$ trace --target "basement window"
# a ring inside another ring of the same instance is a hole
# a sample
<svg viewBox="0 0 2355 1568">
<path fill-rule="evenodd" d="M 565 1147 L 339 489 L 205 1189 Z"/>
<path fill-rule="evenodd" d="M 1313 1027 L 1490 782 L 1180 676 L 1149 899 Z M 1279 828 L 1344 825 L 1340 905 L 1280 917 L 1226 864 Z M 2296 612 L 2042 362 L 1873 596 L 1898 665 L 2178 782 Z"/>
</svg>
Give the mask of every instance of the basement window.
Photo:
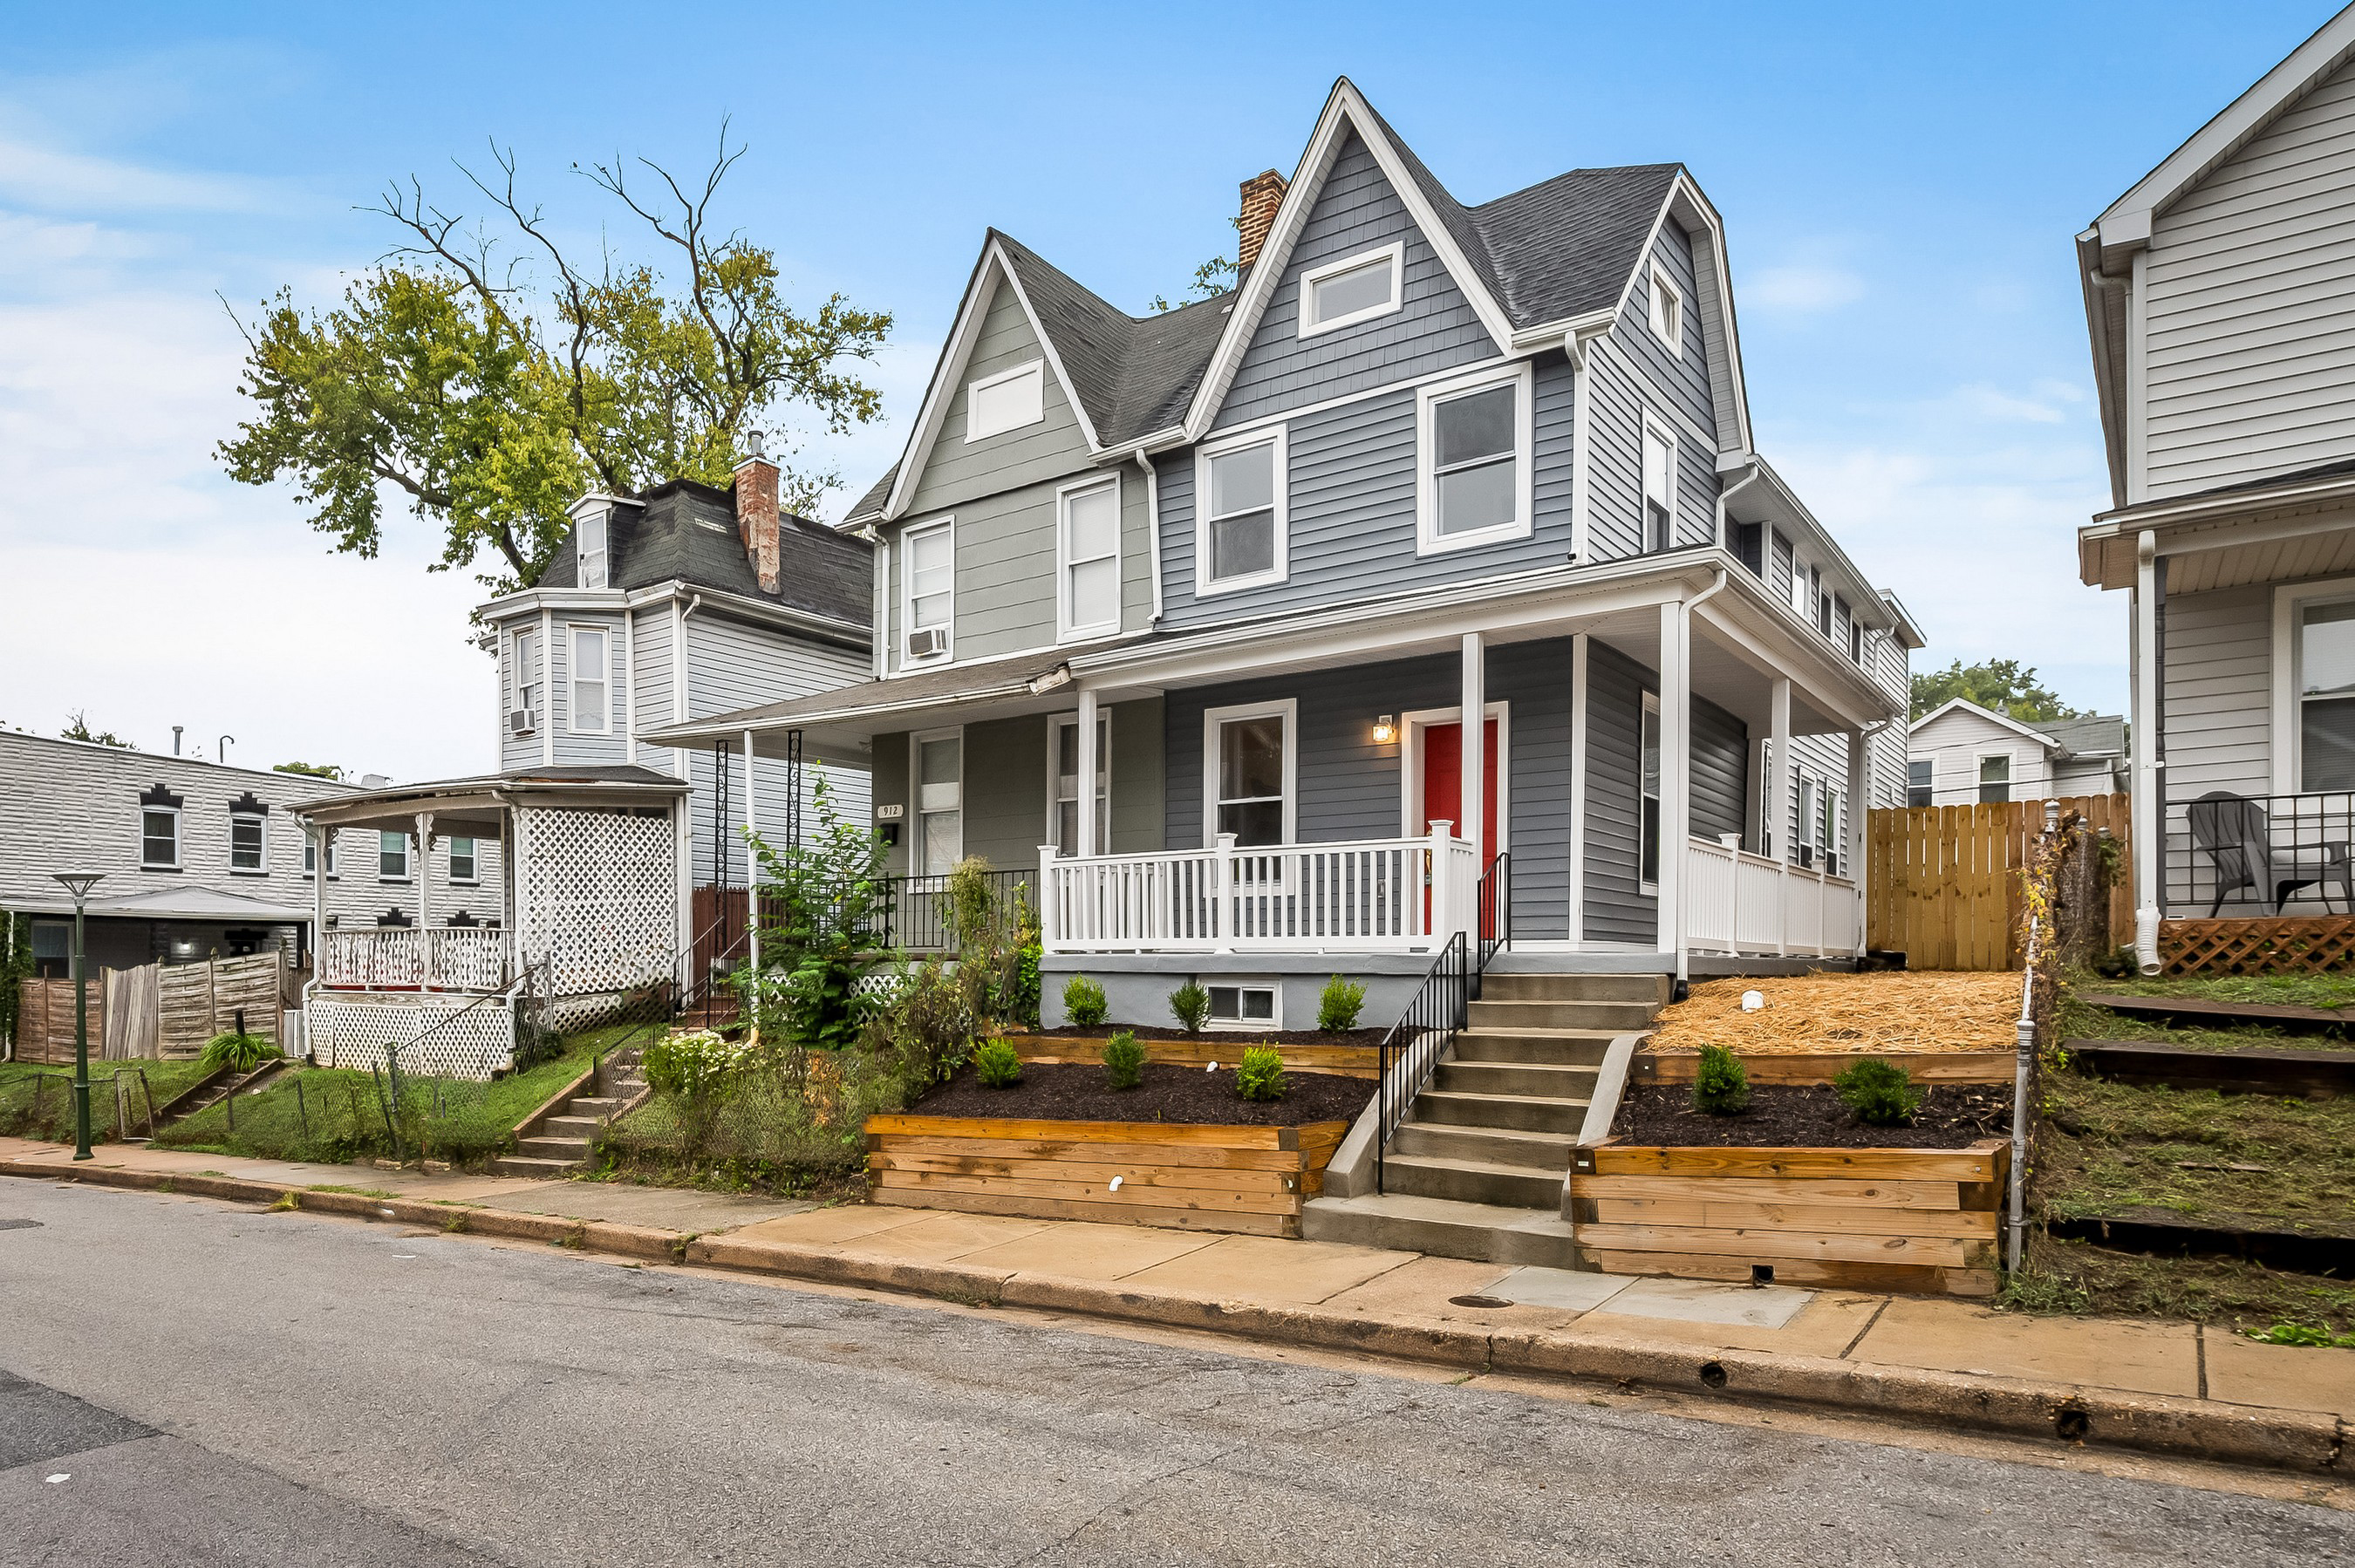
<svg viewBox="0 0 2355 1568">
<path fill-rule="evenodd" d="M 1230 984 L 1215 984 L 1207 987 L 1209 999 L 1209 1027 L 1226 1030 L 1281 1030 L 1280 987 L 1273 982 L 1244 981 Z"/>
</svg>

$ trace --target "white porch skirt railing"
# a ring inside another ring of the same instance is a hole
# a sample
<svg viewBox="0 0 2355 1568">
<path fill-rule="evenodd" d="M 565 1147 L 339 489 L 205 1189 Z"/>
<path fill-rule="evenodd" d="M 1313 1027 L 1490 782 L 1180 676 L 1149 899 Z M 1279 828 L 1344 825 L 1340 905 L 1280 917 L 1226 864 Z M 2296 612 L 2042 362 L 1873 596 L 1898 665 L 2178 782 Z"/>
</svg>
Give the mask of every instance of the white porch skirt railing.
<svg viewBox="0 0 2355 1568">
<path fill-rule="evenodd" d="M 318 982 L 325 987 L 345 988 L 496 991 L 510 980 L 506 931 L 480 927 L 390 928 L 327 931 L 318 951 Z"/>
<path fill-rule="evenodd" d="M 1687 858 L 1687 940 L 1690 950 L 1761 955 L 1840 955 L 1856 952 L 1859 933 L 1860 904 L 1853 880 L 1729 847 L 1721 841 L 1689 838 Z"/>
<path fill-rule="evenodd" d="M 1431 837 L 1241 848 L 1225 834 L 1211 849 L 1063 859 L 1042 848 L 1040 868 L 1042 945 L 1049 952 L 1309 950 L 1407 951 L 1433 948 L 1470 925 L 1477 898 L 1476 851 L 1441 825 Z"/>
</svg>

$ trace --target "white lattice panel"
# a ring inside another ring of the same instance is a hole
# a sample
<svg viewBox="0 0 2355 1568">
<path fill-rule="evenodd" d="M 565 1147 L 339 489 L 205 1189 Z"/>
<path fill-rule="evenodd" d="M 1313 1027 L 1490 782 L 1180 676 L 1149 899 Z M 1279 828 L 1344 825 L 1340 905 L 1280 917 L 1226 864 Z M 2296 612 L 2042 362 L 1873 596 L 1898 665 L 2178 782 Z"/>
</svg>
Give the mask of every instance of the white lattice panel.
<svg viewBox="0 0 2355 1568">
<path fill-rule="evenodd" d="M 335 996 L 321 994 L 310 1002 L 304 1030 L 314 1060 L 322 1066 L 366 1070 L 385 1065 L 388 1047 L 399 1047 L 400 1071 L 420 1075 L 485 1080 L 512 1064 L 515 1049 L 514 1006 L 500 997 L 468 1004 L 466 997 L 442 999 L 426 996 Z"/>
<path fill-rule="evenodd" d="M 522 892 L 524 952 L 528 957 L 549 959 L 549 992 L 556 997 L 619 992 L 669 975 L 677 934 L 677 850 L 668 816 L 612 812 L 536 808 L 518 811 L 524 851 L 518 873 Z"/>
</svg>

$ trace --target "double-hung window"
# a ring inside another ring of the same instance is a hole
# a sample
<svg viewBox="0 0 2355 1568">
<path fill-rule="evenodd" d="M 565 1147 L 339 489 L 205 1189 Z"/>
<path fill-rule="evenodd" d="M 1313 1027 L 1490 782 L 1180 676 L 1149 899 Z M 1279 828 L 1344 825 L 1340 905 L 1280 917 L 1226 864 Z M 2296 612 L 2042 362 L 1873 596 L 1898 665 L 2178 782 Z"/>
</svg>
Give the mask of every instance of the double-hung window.
<svg viewBox="0 0 2355 1568">
<path fill-rule="evenodd" d="M 2309 791 L 2355 791 L 2355 599 L 2332 603 L 2310 603 L 2298 606 L 2297 699 L 2299 788 Z"/>
<path fill-rule="evenodd" d="M 259 873 L 267 872 L 267 842 L 266 817 L 257 813 L 235 812 L 230 816 L 229 868 L 233 872 Z"/>
<path fill-rule="evenodd" d="M 1821 848 L 1822 865 L 1828 874 L 1837 876 L 1844 872 L 1840 847 L 1845 792 L 1827 785 L 1820 792 L 1819 819 L 1817 829 L 1817 841 Z"/>
<path fill-rule="evenodd" d="M 379 879 L 386 880 L 407 880 L 410 875 L 410 835 L 405 831 L 384 830 L 379 832 Z"/>
<path fill-rule="evenodd" d="M 610 728 L 610 634 L 603 628 L 575 626 L 570 629 L 570 730 L 577 733 L 606 733 Z"/>
<path fill-rule="evenodd" d="M 1791 561 L 1791 576 L 1789 585 L 1789 601 L 1792 611 L 1804 621 L 1813 624 L 1815 618 L 1812 586 L 1813 570 L 1795 550 Z"/>
<path fill-rule="evenodd" d="M 337 877 L 335 837 L 334 829 L 320 829 L 305 833 L 304 851 L 304 876 L 316 877 L 319 845 L 324 838 L 326 854 L 326 874 L 332 880 Z"/>
<path fill-rule="evenodd" d="M 1056 719 L 1052 730 L 1052 754 L 1053 816 L 1050 826 L 1051 840 L 1060 855 L 1071 856 L 1079 853 L 1081 801 L 1080 725 L 1075 716 Z M 1109 837 L 1108 790 L 1109 764 L 1109 723 L 1099 715 L 1097 728 L 1094 789 L 1095 842 L 1098 853 L 1105 853 Z"/>
<path fill-rule="evenodd" d="M 603 510 L 595 510 L 581 517 L 576 528 L 576 546 L 578 564 L 578 585 L 583 589 L 605 589 L 608 585 L 608 516 Z"/>
<path fill-rule="evenodd" d="M 1042 361 L 1034 360 L 1016 368 L 975 380 L 968 386 L 966 443 L 975 442 L 1044 421 Z"/>
<path fill-rule="evenodd" d="M 1402 305 L 1402 244 L 1395 243 L 1377 251 L 1362 252 L 1304 271 L 1299 283 L 1300 303 L 1297 335 L 1303 338 L 1374 319 L 1398 311 Z"/>
<path fill-rule="evenodd" d="M 141 814 L 141 866 L 147 869 L 176 869 L 179 868 L 179 842 L 180 813 L 176 807 L 144 806 Z"/>
<path fill-rule="evenodd" d="M 521 716 L 510 720 L 511 732 L 528 733 L 536 727 L 540 681 L 538 662 L 539 640 L 537 632 L 518 631 L 512 637 L 512 714 Z"/>
<path fill-rule="evenodd" d="M 1822 850 L 1820 838 L 1823 787 L 1815 777 L 1802 773 L 1796 780 L 1796 859 L 1802 867 L 1812 867 L 1820 861 Z"/>
<path fill-rule="evenodd" d="M 950 656 L 954 602 L 954 550 L 953 522 L 945 521 L 907 532 L 904 540 L 906 663 Z"/>
<path fill-rule="evenodd" d="M 1282 581 L 1286 573 L 1286 440 L 1282 429 L 1202 449 L 1196 466 L 1200 519 L 1197 533 L 1197 592 L 1210 593 Z"/>
<path fill-rule="evenodd" d="M 1418 512 L 1418 549 L 1424 554 L 1529 536 L 1532 504 L 1530 478 L 1532 377 L 1525 363 L 1511 369 L 1422 389 L 1418 395 L 1418 428 L 1421 475 Z"/>
<path fill-rule="evenodd" d="M 1294 836 L 1296 706 L 1289 700 L 1277 704 L 1209 709 L 1205 715 L 1206 798 L 1209 805 L 1206 841 L 1214 842 L 1217 835 L 1232 834 L 1238 847 L 1261 848 L 1290 843 Z"/>
<path fill-rule="evenodd" d="M 1639 733 L 1639 881 L 1645 892 L 1657 892 L 1660 876 L 1662 816 L 1661 803 L 1661 716 L 1657 695 L 1648 692 L 1643 695 Z"/>
<path fill-rule="evenodd" d="M 1934 804 L 1934 758 L 1908 759 L 1907 767 L 1906 805 L 1909 808 L 1927 807 Z"/>
<path fill-rule="evenodd" d="M 962 857 L 962 731 L 949 731 L 915 736 L 913 742 L 918 817 L 915 856 L 917 875 L 937 876 L 952 872 Z"/>
<path fill-rule="evenodd" d="M 1116 633 L 1121 622 L 1120 481 L 1117 476 L 1059 491 L 1059 549 L 1061 561 L 1059 603 L 1062 635 L 1070 637 Z"/>
<path fill-rule="evenodd" d="M 1648 551 L 1666 550 L 1673 544 L 1676 505 L 1676 446 L 1674 435 L 1648 419 L 1645 422 L 1643 437 L 1643 508 L 1644 549 Z"/>
<path fill-rule="evenodd" d="M 449 880 L 453 883 L 474 883 L 478 881 L 478 855 L 476 839 L 471 837 L 453 837 L 449 839 Z"/>
<path fill-rule="evenodd" d="M 1983 804 L 1998 804 L 2009 802 L 2011 797 L 2011 776 L 2012 756 L 2008 752 L 1980 756 L 1978 760 L 1978 801 Z"/>
</svg>

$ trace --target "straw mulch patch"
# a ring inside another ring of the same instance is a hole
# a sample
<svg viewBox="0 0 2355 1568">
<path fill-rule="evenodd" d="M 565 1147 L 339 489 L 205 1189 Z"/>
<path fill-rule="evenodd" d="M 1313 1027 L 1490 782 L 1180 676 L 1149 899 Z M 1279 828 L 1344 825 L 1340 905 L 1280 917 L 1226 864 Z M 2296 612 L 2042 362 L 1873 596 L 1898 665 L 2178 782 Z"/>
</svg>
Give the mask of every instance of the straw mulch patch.
<svg viewBox="0 0 2355 1568">
<path fill-rule="evenodd" d="M 1862 1055 L 1892 1051 L 1988 1051 L 2010 1049 L 2019 1001 L 2020 977 L 2010 973 L 1871 972 L 1705 980 L 1691 985 L 1689 1000 L 1663 1008 L 1647 1048 L 1656 1052 L 1695 1052 L 1707 1044 L 1746 1055 L 1785 1053 Z M 1742 1010 L 1742 994 L 1754 988 L 1766 1004 L 1755 1013 Z"/>
</svg>

